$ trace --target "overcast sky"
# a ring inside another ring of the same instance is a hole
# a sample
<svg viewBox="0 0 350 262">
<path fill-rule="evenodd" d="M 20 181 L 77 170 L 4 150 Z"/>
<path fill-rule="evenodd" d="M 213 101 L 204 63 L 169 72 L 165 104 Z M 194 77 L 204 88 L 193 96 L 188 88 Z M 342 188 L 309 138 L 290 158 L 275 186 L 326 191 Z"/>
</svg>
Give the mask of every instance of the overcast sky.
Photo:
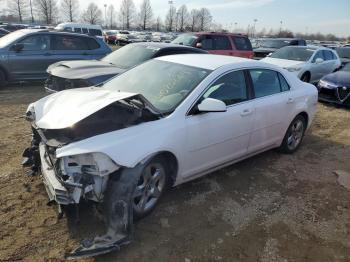
<svg viewBox="0 0 350 262">
<path fill-rule="evenodd" d="M 324 0 L 186 0 L 173 0 L 175 7 L 186 4 L 189 9 L 196 8 L 207 7 L 211 12 L 215 21 L 221 24 L 225 27 L 232 27 L 236 22 L 239 28 L 247 28 L 248 24 L 252 24 L 254 19 L 258 20 L 256 26 L 259 31 L 264 27 L 268 29 L 272 27 L 276 29 L 280 28 L 280 21 L 282 21 L 282 26 L 295 32 L 313 32 L 332 33 L 341 36 L 350 36 L 350 0 L 334 0 L 330 1 Z M 167 0 L 150 0 L 155 16 L 160 16 L 164 18 L 169 6 Z M 121 0 L 99 0 L 93 2 L 98 4 L 103 9 L 103 4 L 114 4 L 118 11 Z M 85 8 L 91 1 L 87 0 L 80 0 L 81 8 Z M 134 0 L 137 8 L 142 0 Z"/>
</svg>

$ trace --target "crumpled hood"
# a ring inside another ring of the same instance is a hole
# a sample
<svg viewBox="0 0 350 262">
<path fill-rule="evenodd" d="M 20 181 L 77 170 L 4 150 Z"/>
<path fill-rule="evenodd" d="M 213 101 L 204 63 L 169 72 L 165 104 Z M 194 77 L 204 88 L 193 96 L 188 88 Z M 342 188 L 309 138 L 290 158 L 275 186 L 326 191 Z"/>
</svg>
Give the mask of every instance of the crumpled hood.
<svg viewBox="0 0 350 262">
<path fill-rule="evenodd" d="M 268 57 L 261 59 L 260 61 L 271 64 L 279 66 L 283 68 L 295 67 L 302 66 L 306 63 L 305 62 L 292 60 L 280 59 Z"/>
<path fill-rule="evenodd" d="M 350 87 L 350 72 L 344 71 L 337 71 L 337 72 L 329 74 L 322 78 L 322 80 L 329 82 L 338 86 L 343 86 Z"/>
<path fill-rule="evenodd" d="M 103 75 L 116 75 L 124 72 L 125 70 L 107 62 L 96 60 L 78 60 L 76 61 L 63 61 L 55 63 L 48 67 L 47 72 L 52 75 L 63 78 L 70 79 L 87 79 Z"/>
<path fill-rule="evenodd" d="M 35 117 L 35 122 L 36 126 L 42 129 L 61 129 L 71 127 L 71 126 L 105 107 L 117 101 L 138 95 L 134 93 L 120 92 L 99 87 L 87 87 L 89 88 L 84 88 L 68 90 L 52 94 L 39 100 L 36 102 L 29 105 L 28 110 L 34 107 Z"/>
</svg>

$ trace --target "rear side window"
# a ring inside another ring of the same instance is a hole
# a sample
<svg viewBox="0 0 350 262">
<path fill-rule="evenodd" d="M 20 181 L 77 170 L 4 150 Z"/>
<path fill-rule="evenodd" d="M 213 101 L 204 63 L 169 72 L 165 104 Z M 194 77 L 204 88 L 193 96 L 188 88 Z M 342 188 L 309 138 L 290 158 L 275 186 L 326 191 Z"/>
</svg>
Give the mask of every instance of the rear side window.
<svg viewBox="0 0 350 262">
<path fill-rule="evenodd" d="M 232 49 L 231 44 L 228 37 L 226 36 L 215 36 L 214 39 L 215 50 L 230 50 Z"/>
<path fill-rule="evenodd" d="M 224 102 L 227 106 L 238 103 L 248 100 L 248 92 L 245 80 L 244 71 L 236 71 L 227 74 L 217 80 L 204 94 L 202 99 L 208 98 L 212 98 L 220 100 Z"/>
<path fill-rule="evenodd" d="M 87 43 L 90 50 L 92 50 L 99 49 L 100 47 L 99 43 L 94 39 L 90 38 L 85 39 L 87 40 Z"/>
<path fill-rule="evenodd" d="M 84 34 L 88 34 L 89 32 L 87 28 L 82 28 L 82 31 Z"/>
<path fill-rule="evenodd" d="M 102 36 L 102 31 L 97 29 L 89 29 L 89 34 L 95 36 Z"/>
<path fill-rule="evenodd" d="M 255 93 L 255 97 L 258 98 L 275 94 L 280 93 L 282 89 L 281 86 L 279 73 L 271 70 L 263 69 L 252 69 L 254 70 L 249 70 L 250 74 L 253 84 Z"/>
<path fill-rule="evenodd" d="M 278 73 L 279 80 L 280 82 L 281 90 L 282 92 L 290 90 L 290 86 L 289 85 L 282 74 Z"/>
<path fill-rule="evenodd" d="M 248 38 L 242 37 L 233 37 L 233 39 L 235 46 L 237 50 L 252 51 L 252 47 L 251 43 Z"/>
<path fill-rule="evenodd" d="M 85 37 L 72 36 L 64 35 L 56 35 L 55 37 L 54 35 L 53 48 L 55 50 L 88 50 L 90 49 L 87 42 Z"/>
<path fill-rule="evenodd" d="M 202 49 L 207 50 L 230 50 L 232 49 L 231 44 L 227 36 L 214 36 L 209 35 L 205 36 L 201 39 Z"/>
</svg>

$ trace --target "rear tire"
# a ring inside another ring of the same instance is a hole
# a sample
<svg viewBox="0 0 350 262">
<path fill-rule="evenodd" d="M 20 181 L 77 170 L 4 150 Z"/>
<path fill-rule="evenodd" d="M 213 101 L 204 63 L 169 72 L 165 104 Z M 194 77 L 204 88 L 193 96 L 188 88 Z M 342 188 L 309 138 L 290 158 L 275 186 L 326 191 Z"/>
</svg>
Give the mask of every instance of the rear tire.
<svg viewBox="0 0 350 262">
<path fill-rule="evenodd" d="M 307 72 L 303 74 L 300 79 L 301 79 L 301 81 L 308 83 L 310 82 L 311 77 L 309 73 Z"/>
<path fill-rule="evenodd" d="M 298 115 L 291 123 L 287 130 L 281 145 L 279 149 L 282 152 L 287 154 L 291 154 L 298 150 L 304 137 L 305 132 L 306 128 L 306 121 L 304 117 L 300 115 Z"/>
</svg>

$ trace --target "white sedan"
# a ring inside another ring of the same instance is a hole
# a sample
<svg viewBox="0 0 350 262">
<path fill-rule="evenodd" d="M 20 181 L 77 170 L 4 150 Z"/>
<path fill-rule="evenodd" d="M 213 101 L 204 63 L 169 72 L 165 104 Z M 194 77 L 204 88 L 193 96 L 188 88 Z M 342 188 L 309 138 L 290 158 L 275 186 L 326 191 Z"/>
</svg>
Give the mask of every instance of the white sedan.
<svg viewBox="0 0 350 262">
<path fill-rule="evenodd" d="M 288 46 L 280 49 L 263 59 L 261 61 L 279 66 L 293 73 L 299 77 L 303 82 L 317 83 L 322 77 L 335 71 L 341 67 L 341 61 L 337 53 L 333 50 L 328 48 L 313 46 Z"/>
<path fill-rule="evenodd" d="M 107 204 L 108 223 L 116 219 L 115 213 L 133 216 L 143 217 L 153 209 L 167 187 L 178 185 L 272 148 L 278 148 L 287 153 L 294 153 L 301 144 L 305 132 L 314 118 L 317 100 L 317 88 L 301 81 L 294 75 L 278 67 L 257 61 L 226 56 L 203 55 L 167 56 L 152 60 L 130 70 L 107 82 L 102 86 L 63 91 L 46 97 L 30 105 L 27 112 L 27 119 L 32 123 L 34 135 L 31 148 L 24 153 L 25 157 L 40 159 L 32 170 L 39 168 L 40 162 L 44 181 L 50 199 L 61 205 L 78 204 L 82 198 Z M 116 207 L 125 211 L 113 213 Z M 109 236 L 107 242 L 111 245 Z"/>
</svg>

